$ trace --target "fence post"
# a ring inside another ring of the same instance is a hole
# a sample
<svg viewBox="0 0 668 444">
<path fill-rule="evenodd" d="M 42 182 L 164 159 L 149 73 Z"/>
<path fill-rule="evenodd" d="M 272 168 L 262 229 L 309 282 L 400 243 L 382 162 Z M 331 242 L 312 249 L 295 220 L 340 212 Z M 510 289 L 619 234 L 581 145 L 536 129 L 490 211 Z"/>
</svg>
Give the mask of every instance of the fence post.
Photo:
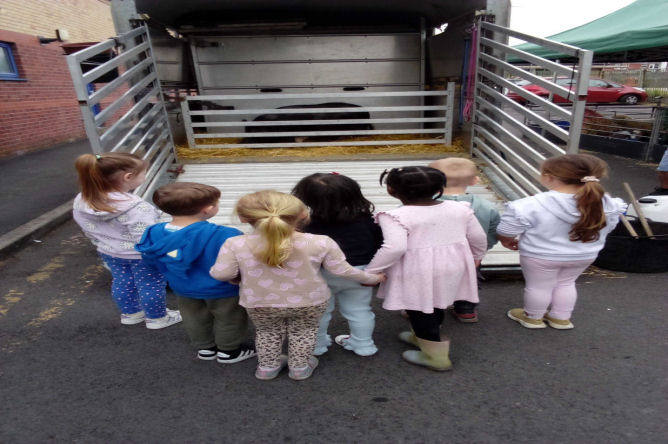
<svg viewBox="0 0 668 444">
<path fill-rule="evenodd" d="M 644 85 L 645 81 L 645 75 L 646 71 L 645 69 L 641 69 L 638 78 L 638 87 L 642 88 L 646 85 Z"/>
<path fill-rule="evenodd" d="M 454 106 L 455 82 L 448 82 L 447 85 L 446 108 L 445 113 L 446 119 L 445 126 L 444 143 L 448 146 L 452 145 L 453 122 L 454 118 Z"/>
<path fill-rule="evenodd" d="M 659 135 L 663 126 L 666 108 L 660 107 L 655 107 L 654 119 L 651 133 L 644 156 L 644 161 L 648 161 L 650 158 L 654 147 L 657 143 Z"/>
<path fill-rule="evenodd" d="M 192 149 L 197 148 L 194 136 L 194 133 L 192 125 L 192 118 L 190 114 L 190 110 L 187 96 L 181 103 L 182 116 L 184 123 L 187 138 L 189 146 Z"/>
</svg>

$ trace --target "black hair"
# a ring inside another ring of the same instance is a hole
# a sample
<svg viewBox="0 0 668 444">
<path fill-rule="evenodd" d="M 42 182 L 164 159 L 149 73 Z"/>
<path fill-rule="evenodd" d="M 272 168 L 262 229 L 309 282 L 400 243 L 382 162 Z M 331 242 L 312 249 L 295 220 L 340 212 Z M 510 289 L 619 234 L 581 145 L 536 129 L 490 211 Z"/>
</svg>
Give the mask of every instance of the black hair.
<svg viewBox="0 0 668 444">
<path fill-rule="evenodd" d="M 389 170 L 385 170 L 380 177 L 380 184 L 382 185 L 385 178 L 385 184 L 393 189 L 393 194 L 401 200 L 409 202 L 428 199 L 436 199 L 442 195 L 445 186 L 447 182 L 445 174 L 441 171 L 434 168 L 423 166 L 411 166 L 407 167 L 395 168 Z"/>
<path fill-rule="evenodd" d="M 329 223 L 343 223 L 352 221 L 362 216 L 371 215 L 374 210 L 374 205 L 363 196 L 359 184 L 354 180 L 346 176 L 335 173 L 315 173 L 301 179 L 293 189 L 292 194 L 304 202 L 311 210 L 311 220 Z"/>
</svg>

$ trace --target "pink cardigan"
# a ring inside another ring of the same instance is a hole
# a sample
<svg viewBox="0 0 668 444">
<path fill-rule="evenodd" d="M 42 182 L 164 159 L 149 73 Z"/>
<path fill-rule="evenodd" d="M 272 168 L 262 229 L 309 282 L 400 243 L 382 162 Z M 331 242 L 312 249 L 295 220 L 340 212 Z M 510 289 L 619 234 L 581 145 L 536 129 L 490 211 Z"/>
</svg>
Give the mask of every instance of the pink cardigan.
<svg viewBox="0 0 668 444">
<path fill-rule="evenodd" d="M 279 308 L 312 306 L 319 305 L 329 300 L 330 290 L 320 272 L 321 267 L 336 275 L 366 284 L 375 284 L 379 282 L 378 276 L 355 268 L 346 262 L 344 254 L 335 242 L 327 236 L 296 232 L 293 236 L 293 247 L 289 257 L 281 267 L 273 267 L 259 261 L 252 252 L 260 247 L 263 238 L 257 233 L 229 238 L 221 248 L 217 259 L 210 271 L 211 276 L 222 281 L 231 280 L 240 275 L 240 304 L 246 308 L 269 307 Z"/>
</svg>

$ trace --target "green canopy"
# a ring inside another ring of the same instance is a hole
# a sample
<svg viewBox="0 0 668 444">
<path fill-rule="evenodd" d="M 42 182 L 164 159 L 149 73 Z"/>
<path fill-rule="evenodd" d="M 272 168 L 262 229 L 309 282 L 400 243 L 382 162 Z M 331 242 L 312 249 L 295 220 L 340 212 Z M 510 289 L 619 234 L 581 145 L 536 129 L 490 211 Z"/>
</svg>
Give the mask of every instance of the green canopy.
<svg viewBox="0 0 668 444">
<path fill-rule="evenodd" d="M 603 62 L 664 61 L 668 60 L 668 0 L 637 0 L 629 5 L 610 14 L 581 26 L 547 37 L 547 39 L 594 51 L 594 62 Z M 541 47 L 534 44 L 527 43 L 513 47 L 549 59 L 568 59 L 564 55 L 550 49 Z M 572 12 L 577 15 L 577 10 Z"/>
</svg>

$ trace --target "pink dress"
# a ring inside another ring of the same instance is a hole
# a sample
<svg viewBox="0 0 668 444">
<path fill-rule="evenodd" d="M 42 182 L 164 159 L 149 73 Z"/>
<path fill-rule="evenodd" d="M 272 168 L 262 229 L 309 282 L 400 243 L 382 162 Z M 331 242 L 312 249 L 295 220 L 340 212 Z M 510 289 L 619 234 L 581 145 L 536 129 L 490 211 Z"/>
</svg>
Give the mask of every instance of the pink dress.
<svg viewBox="0 0 668 444">
<path fill-rule="evenodd" d="M 390 310 L 406 309 L 432 313 L 434 308 L 447 308 L 456 300 L 465 300 L 475 303 L 479 302 L 474 259 L 482 259 L 486 251 L 486 235 L 467 203 L 452 201 L 444 201 L 436 205 L 430 206 L 408 205 L 377 214 L 376 219 L 383 231 L 384 243 L 371 262 L 366 268 L 367 272 L 377 273 L 384 270 L 388 278 L 379 288 L 378 297 L 384 299 L 383 308 Z"/>
</svg>

